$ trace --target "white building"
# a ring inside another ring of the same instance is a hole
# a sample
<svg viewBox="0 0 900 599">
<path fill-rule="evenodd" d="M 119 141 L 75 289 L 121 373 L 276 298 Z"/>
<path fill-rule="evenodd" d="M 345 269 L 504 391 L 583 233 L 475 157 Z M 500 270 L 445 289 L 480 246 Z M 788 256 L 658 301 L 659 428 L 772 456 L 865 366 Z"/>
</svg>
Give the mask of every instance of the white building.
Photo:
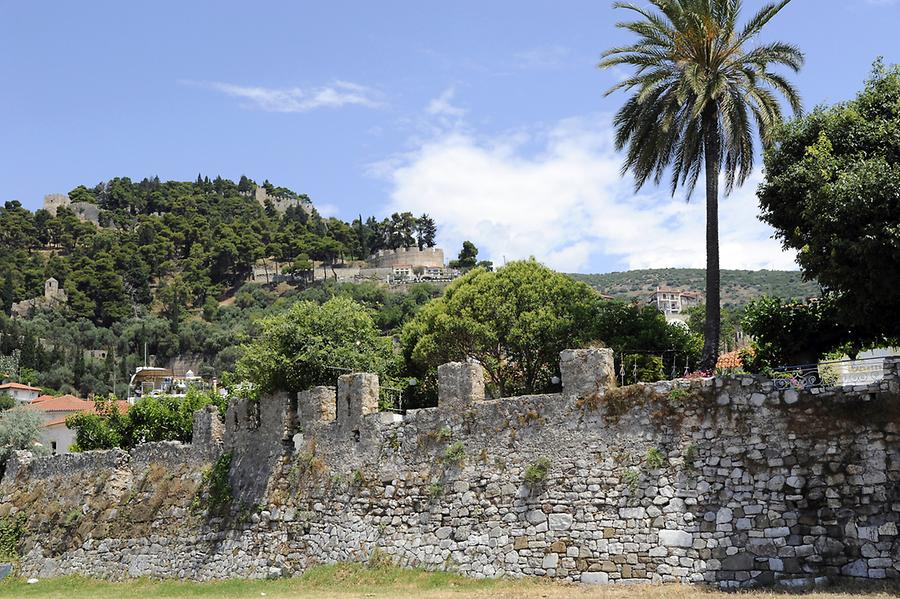
<svg viewBox="0 0 900 599">
<path fill-rule="evenodd" d="M 689 307 L 701 304 L 702 295 L 698 293 L 662 287 L 657 287 L 656 291 L 649 297 L 649 303 L 653 305 L 660 311 L 667 315 L 672 314 L 680 314 L 686 311 Z"/>
<path fill-rule="evenodd" d="M 41 395 L 41 389 L 27 385 L 16 383 L 5 383 L 0 386 L 0 395 L 5 394 L 10 396 L 19 403 L 31 403 Z"/>
<path fill-rule="evenodd" d="M 70 452 L 70 447 L 75 443 L 75 431 L 67 427 L 65 421 L 68 416 L 80 413 L 96 413 L 96 406 L 94 402 L 83 400 L 72 395 L 54 396 L 44 395 L 37 398 L 29 404 L 29 408 L 40 413 L 43 419 L 40 442 L 54 454 L 64 454 Z M 127 402 L 119 401 L 115 403 L 119 411 L 124 413 L 128 408 Z"/>
</svg>

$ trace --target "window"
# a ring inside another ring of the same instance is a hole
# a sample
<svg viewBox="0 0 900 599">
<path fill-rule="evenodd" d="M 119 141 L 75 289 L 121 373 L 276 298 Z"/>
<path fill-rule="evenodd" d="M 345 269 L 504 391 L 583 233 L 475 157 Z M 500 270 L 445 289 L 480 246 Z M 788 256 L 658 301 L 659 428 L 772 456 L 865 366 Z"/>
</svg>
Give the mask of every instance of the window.
<svg viewBox="0 0 900 599">
<path fill-rule="evenodd" d="M 51 441 L 51 450 L 53 455 L 57 454 L 57 442 L 55 441 Z"/>
</svg>

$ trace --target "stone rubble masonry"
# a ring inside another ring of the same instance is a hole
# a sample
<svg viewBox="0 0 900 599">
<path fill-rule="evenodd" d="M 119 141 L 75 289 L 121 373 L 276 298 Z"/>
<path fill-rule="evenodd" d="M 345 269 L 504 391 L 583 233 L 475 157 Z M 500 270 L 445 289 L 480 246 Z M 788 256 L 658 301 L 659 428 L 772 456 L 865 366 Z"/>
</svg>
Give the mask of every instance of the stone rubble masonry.
<svg viewBox="0 0 900 599">
<path fill-rule="evenodd" d="M 479 402 L 485 399 L 484 369 L 480 364 L 455 362 L 438 366 L 438 407 L 445 410 L 458 410 L 470 407 L 473 402 Z"/>
<path fill-rule="evenodd" d="M 582 397 L 601 396 L 607 389 L 615 386 L 614 355 L 612 349 L 600 348 L 592 348 L 580 350 L 565 350 L 561 353 L 560 368 L 563 394 L 569 397 Z"/>
<path fill-rule="evenodd" d="M 840 579 L 900 580 L 900 359 L 886 359 L 883 380 L 867 385 L 824 390 L 778 389 L 769 378 L 747 376 L 670 381 L 614 388 L 611 354 L 602 350 L 575 350 L 560 355 L 564 393 L 484 400 L 482 369 L 472 364 L 448 364 L 439 369 L 439 406 L 397 414 L 377 412 L 378 379 L 370 374 L 340 376 L 336 394 L 329 388 L 231 402 L 221 427 L 212 408 L 197 413 L 192 444 L 152 443 L 135 448 L 36 458 L 27 452 L 13 453 L 0 486 L 0 519 L 21 513 L 26 517 L 20 566 L 24 576 L 80 574 L 116 579 L 137 576 L 210 579 L 294 576 L 315 564 L 367 560 L 376 552 L 402 566 L 455 570 L 470 577 L 533 576 L 593 584 L 632 582 L 710 583 L 726 588 L 776 584 L 790 587 Z M 223 455 L 231 456 L 225 508 L 212 509 L 208 479 Z"/>
<path fill-rule="evenodd" d="M 333 421 L 336 417 L 336 396 L 334 388 L 325 386 L 317 386 L 305 391 L 298 393 L 298 405 L 300 422 Z"/>
<path fill-rule="evenodd" d="M 369 373 L 353 373 L 344 375 L 338 377 L 336 401 L 336 417 L 339 424 L 344 428 L 357 429 L 363 416 L 378 412 L 379 388 L 379 380 L 377 375 Z"/>
</svg>

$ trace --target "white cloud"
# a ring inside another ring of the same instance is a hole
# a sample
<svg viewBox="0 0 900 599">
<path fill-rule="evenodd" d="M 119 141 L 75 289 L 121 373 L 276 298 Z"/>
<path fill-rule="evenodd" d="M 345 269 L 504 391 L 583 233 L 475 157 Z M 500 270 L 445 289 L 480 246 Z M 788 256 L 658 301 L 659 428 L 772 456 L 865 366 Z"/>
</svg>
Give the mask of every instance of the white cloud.
<svg viewBox="0 0 900 599">
<path fill-rule="evenodd" d="M 537 47 L 515 54 L 515 60 L 517 68 L 528 70 L 537 70 L 558 69 L 567 66 L 571 59 L 571 52 L 569 48 L 558 45 Z"/>
<path fill-rule="evenodd" d="M 319 214 L 324 217 L 338 217 L 340 214 L 340 207 L 334 204 L 330 203 L 316 203 L 315 206 L 316 209 Z"/>
<path fill-rule="evenodd" d="M 426 108 L 426 112 L 430 115 L 434 116 L 443 117 L 462 118 L 465 114 L 465 109 L 453 105 L 452 101 L 455 95 L 455 90 L 452 86 L 445 90 L 437 97 L 431 100 Z"/>
<path fill-rule="evenodd" d="M 297 87 L 285 88 L 271 88 L 256 86 L 244 86 L 221 82 L 199 81 L 180 81 L 184 84 L 199 86 L 220 92 L 228 96 L 246 100 L 249 106 L 265 111 L 290 113 L 305 112 L 320 108 L 336 108 L 351 105 L 373 108 L 381 106 L 379 93 L 368 87 L 345 81 L 337 81 L 328 86 L 306 89 Z"/>
<path fill-rule="evenodd" d="M 451 254 L 468 238 L 481 249 L 480 257 L 498 262 L 532 256 L 561 271 L 591 271 L 598 255 L 614 256 L 626 268 L 675 267 L 703 267 L 705 263 L 705 211 L 701 188 L 690 203 L 657 189 L 635 195 L 631 179 L 620 177 L 621 157 L 613 149 L 608 115 L 563 120 L 549 129 L 538 133 L 480 137 L 454 129 L 440 133 L 408 154 L 383 162 L 377 172 L 393 185 L 387 210 L 431 214 L 439 225 L 439 243 Z M 794 256 L 781 250 L 780 243 L 770 238 L 771 230 L 755 218 L 758 212 L 755 190 L 760 178 L 759 172 L 744 187 L 720 202 L 720 236 L 722 268 L 795 269 Z"/>
</svg>

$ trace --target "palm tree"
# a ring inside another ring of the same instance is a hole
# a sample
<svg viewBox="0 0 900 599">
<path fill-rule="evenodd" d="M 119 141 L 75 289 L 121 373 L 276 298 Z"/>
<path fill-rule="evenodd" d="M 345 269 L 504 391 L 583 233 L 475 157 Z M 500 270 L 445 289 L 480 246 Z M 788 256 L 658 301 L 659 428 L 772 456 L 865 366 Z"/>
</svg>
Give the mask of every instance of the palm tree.
<svg viewBox="0 0 900 599">
<path fill-rule="evenodd" d="M 679 187 L 685 187 L 689 200 L 703 169 L 706 186 L 706 232 L 707 254 L 705 339 L 700 369 L 713 370 L 717 359 L 720 328 L 720 288 L 718 225 L 719 173 L 724 170 L 726 195 L 747 179 L 754 169 L 754 131 L 766 148 L 783 116 L 777 95 L 785 97 L 796 114 L 802 111 L 798 92 L 783 76 L 771 70 L 772 66 L 784 66 L 798 72 L 804 61 L 803 53 L 793 45 L 777 42 L 749 47 L 759 32 L 790 0 L 768 3 L 739 30 L 738 24 L 742 0 L 650 0 L 651 9 L 617 1 L 613 6 L 638 14 L 637 20 L 616 25 L 639 36 L 635 44 L 606 50 L 599 65 L 602 69 L 621 66 L 635 67 L 631 74 L 608 91 L 626 90 L 633 94 L 615 116 L 617 150 L 627 149 L 623 172 L 632 171 L 638 190 L 651 178 L 657 185 L 669 171 L 673 196 Z"/>
</svg>

